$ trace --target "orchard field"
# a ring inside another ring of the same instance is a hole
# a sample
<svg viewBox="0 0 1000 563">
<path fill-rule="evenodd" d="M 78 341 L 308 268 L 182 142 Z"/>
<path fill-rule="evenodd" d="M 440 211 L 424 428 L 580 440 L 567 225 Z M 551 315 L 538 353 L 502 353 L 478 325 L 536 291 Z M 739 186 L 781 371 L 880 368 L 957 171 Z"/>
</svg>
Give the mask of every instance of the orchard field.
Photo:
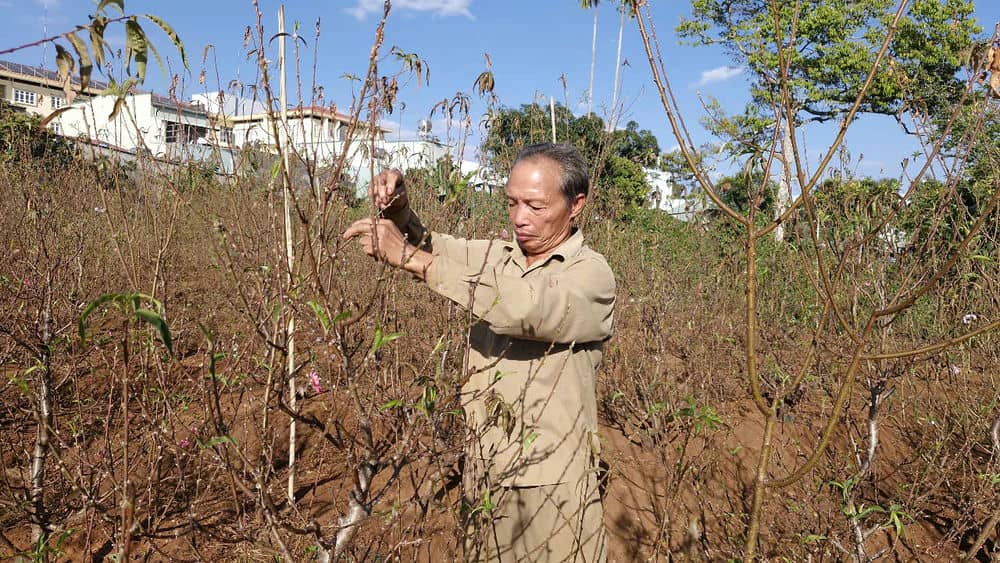
<svg viewBox="0 0 1000 563">
<path fill-rule="evenodd" d="M 720 117 L 716 133 L 740 148 L 739 170 L 722 178 L 706 172 L 707 152 L 687 142 L 648 12 L 639 1 L 628 20 L 649 46 L 649 87 L 658 92 L 681 148 L 660 159 L 705 207 L 686 223 L 645 205 L 648 194 L 629 171 L 648 162 L 637 127 L 606 133 L 603 122 L 558 108 L 569 137 L 592 161 L 594 193 L 580 224 L 591 246 L 606 256 L 618 282 L 614 332 L 597 379 L 610 560 L 749 561 L 997 560 L 1000 554 L 1000 215 L 996 36 L 984 41 L 982 56 L 956 60 L 943 77 L 924 75 L 933 64 L 905 56 L 889 32 L 873 46 L 856 80 L 839 89 L 796 67 L 793 38 L 756 46 L 762 71 L 755 98 L 771 122 L 740 116 Z M 460 560 L 465 515 L 491 506 L 461 506 L 461 455 L 466 437 L 457 391 L 464 379 L 469 314 L 340 238 L 348 224 L 375 211 L 345 175 L 344 161 L 323 168 L 283 149 L 246 151 L 234 174 L 144 158 L 124 164 L 54 134 L 5 105 L 0 113 L 0 558 L 35 560 L 260 561 L 264 560 Z M 818 170 L 801 162 L 795 128 L 818 95 L 846 131 L 857 113 L 899 108 L 923 127 L 924 158 L 902 178 L 860 177 L 836 144 Z M 412 205 L 431 229 L 467 237 L 502 238 L 508 226 L 503 191 L 475 190 L 448 160 L 406 174 Z M 502 172 L 518 147 L 548 138 L 549 106 L 504 107 L 495 101 L 482 150 Z M 374 69 L 352 106 L 364 122 L 391 110 L 394 92 L 378 72 Z M 880 69 L 888 66 L 961 94 L 916 105 L 907 89 L 892 91 Z M 799 25 L 780 7 L 764 2 L 780 28 Z M 714 1 L 693 2 L 710 25 Z M 481 74 L 475 86 L 489 96 L 494 77 Z M 350 133 L 360 145 L 372 129 L 361 125 Z M 817 85 L 803 101 L 805 79 Z M 805 1 L 802 21 L 817 8 Z M 704 28 L 680 29 L 694 39 Z"/>
</svg>

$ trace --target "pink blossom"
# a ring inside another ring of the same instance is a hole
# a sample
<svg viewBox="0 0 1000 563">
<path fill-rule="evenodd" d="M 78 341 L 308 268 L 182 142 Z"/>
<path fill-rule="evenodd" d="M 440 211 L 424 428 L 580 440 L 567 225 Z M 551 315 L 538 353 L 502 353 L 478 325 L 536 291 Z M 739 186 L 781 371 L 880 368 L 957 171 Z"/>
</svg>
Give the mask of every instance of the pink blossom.
<svg viewBox="0 0 1000 563">
<path fill-rule="evenodd" d="M 320 382 L 319 376 L 315 370 L 311 370 L 308 375 L 309 381 L 314 393 L 319 394 L 323 392 Z"/>
<path fill-rule="evenodd" d="M 951 365 L 950 367 L 951 367 L 952 374 L 956 376 L 960 374 L 961 370 L 959 366 L 955 365 Z"/>
<path fill-rule="evenodd" d="M 978 316 L 977 315 L 973 313 L 969 313 L 969 314 L 964 315 L 962 319 L 963 324 L 967 325 L 972 323 L 978 320 Z"/>
<path fill-rule="evenodd" d="M 189 440 L 185 438 L 186 439 L 181 439 L 178 443 L 179 447 L 183 448 L 187 448 L 191 445 Z"/>
</svg>

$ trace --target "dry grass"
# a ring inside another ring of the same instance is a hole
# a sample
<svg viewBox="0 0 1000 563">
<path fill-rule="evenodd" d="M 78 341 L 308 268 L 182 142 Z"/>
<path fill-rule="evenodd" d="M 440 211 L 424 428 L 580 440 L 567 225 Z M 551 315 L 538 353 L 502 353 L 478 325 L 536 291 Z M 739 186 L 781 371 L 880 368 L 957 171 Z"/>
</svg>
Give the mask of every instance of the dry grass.
<svg viewBox="0 0 1000 563">
<path fill-rule="evenodd" d="M 252 176 L 229 184 L 174 171 L 93 166 L 90 161 L 21 157 L 0 161 L 0 225 L 4 247 L 0 257 L 0 461 L 0 531 L 6 539 L 0 554 L 31 553 L 30 469 L 42 379 L 51 386 L 52 422 L 44 486 L 49 554 L 78 559 L 129 552 L 152 559 L 256 561 L 278 557 L 311 558 L 319 537 L 330 541 L 364 467 L 375 473 L 363 503 L 371 509 L 347 553 L 358 560 L 458 558 L 462 526 L 457 485 L 463 434 L 455 391 L 462 378 L 465 314 L 400 273 L 387 270 L 335 237 L 352 218 L 367 212 L 333 196 L 326 208 L 302 199 L 309 227 L 301 222 L 293 292 L 284 281 L 279 193 Z M 590 244 L 607 256 L 620 282 L 615 331 L 600 378 L 599 401 L 611 481 L 605 503 L 614 559 L 719 560 L 741 552 L 762 423 L 748 397 L 743 366 L 741 262 L 739 244 L 715 231 L 648 213 L 624 222 L 587 219 Z M 997 336 L 985 334 L 950 351 L 909 361 L 869 363 L 851 393 L 846 417 L 820 467 L 798 484 L 774 493 L 763 518 L 764 558 L 840 560 L 851 543 L 852 521 L 844 516 L 846 496 L 833 485 L 855 473 L 867 439 L 867 382 L 882 377 L 896 390 L 883 406 L 879 455 L 872 476 L 850 492 L 854 503 L 899 508 L 905 532 L 897 536 L 886 512 L 872 512 L 860 521 L 877 530 L 868 543 L 869 554 L 885 548 L 901 559 L 939 560 L 967 548 L 996 504 L 997 461 L 986 431 L 997 414 Z M 780 245 L 761 252 L 761 364 L 771 381 L 780 379 L 779 366 L 794 364 L 811 332 L 801 319 L 815 314 L 819 299 L 798 254 Z M 827 353 L 811 367 L 802 392 L 781 409 L 771 473 L 778 477 L 795 467 L 816 442 L 846 361 L 847 339 L 833 335 L 820 344 Z M 972 310 L 985 320 L 999 317 L 996 262 L 981 267 L 979 285 L 944 284 L 893 325 L 893 348 L 918 347 L 962 328 L 956 320 Z M 412 185 L 414 204 L 432 228 L 472 237 L 490 236 L 504 227 L 502 201 L 485 193 L 468 193 L 440 203 L 429 186 Z M 154 330 L 125 311 L 105 306 L 90 317 L 86 344 L 76 334 L 81 311 L 103 293 L 142 292 L 160 301 L 174 341 L 169 355 Z M 284 375 L 284 320 L 297 316 L 298 460 L 294 507 L 286 498 L 289 407 Z M 889 264 L 864 269 L 870 288 L 887 282 Z M 375 331 L 402 335 L 373 354 Z M 438 398 L 427 412 L 414 407 L 432 391 Z M 348 310 L 351 316 L 324 324 L 316 305 L 331 319 Z M 306 380 L 311 371 L 319 378 L 319 393 Z"/>
</svg>

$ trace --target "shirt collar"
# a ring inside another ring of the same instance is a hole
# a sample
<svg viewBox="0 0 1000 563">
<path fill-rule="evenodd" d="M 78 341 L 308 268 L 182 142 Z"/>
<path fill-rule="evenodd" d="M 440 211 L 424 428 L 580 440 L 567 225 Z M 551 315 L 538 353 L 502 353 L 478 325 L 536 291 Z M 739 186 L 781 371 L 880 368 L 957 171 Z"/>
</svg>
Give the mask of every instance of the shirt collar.
<svg viewBox="0 0 1000 563">
<path fill-rule="evenodd" d="M 534 269 L 548 263 L 552 259 L 557 257 L 563 261 L 567 258 L 575 255 L 580 251 L 583 246 L 583 237 L 582 230 L 576 227 L 572 227 L 571 235 L 551 252 L 545 259 L 540 262 L 535 263 L 531 268 L 527 267 L 526 258 L 521 249 L 514 241 L 504 241 L 503 246 L 510 254 L 513 260 L 524 270 Z"/>
</svg>

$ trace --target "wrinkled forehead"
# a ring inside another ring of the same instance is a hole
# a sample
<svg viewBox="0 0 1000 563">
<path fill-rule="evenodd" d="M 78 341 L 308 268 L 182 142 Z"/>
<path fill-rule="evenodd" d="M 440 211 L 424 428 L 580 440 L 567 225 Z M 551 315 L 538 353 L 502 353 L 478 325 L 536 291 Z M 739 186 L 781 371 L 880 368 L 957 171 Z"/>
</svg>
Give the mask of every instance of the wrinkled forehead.
<svg viewBox="0 0 1000 563">
<path fill-rule="evenodd" d="M 546 158 L 538 157 L 518 162 L 512 169 L 504 190 L 506 195 L 513 198 L 534 197 L 544 196 L 553 197 L 561 194 L 561 171 L 558 164 Z"/>
</svg>

